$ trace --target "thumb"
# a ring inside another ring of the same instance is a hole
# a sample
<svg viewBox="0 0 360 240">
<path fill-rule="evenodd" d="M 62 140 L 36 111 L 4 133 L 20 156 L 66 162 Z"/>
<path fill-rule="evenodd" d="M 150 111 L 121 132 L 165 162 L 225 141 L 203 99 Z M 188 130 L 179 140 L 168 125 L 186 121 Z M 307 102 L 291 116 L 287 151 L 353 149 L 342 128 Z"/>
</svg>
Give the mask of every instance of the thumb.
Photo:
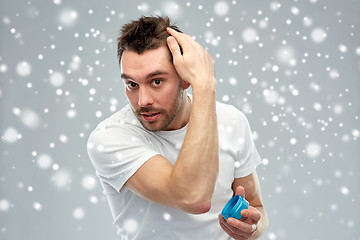
<svg viewBox="0 0 360 240">
<path fill-rule="evenodd" d="M 239 195 L 243 197 L 244 199 L 245 197 L 245 191 L 244 187 L 240 186 L 239 186 L 236 188 L 235 195 Z"/>
<path fill-rule="evenodd" d="M 178 43 L 174 37 L 170 36 L 167 39 L 167 44 L 173 57 L 174 62 L 175 61 L 179 61 L 182 57 L 179 44 Z"/>
</svg>

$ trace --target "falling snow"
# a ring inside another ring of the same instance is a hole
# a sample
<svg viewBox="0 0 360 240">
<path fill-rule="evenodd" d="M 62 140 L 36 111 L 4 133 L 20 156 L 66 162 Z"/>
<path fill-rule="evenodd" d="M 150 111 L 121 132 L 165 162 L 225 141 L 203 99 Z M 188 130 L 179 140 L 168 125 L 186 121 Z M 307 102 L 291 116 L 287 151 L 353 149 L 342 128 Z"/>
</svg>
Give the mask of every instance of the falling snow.
<svg viewBox="0 0 360 240">
<path fill-rule="evenodd" d="M 227 2 L 223 1 L 221 1 L 217 2 L 214 6 L 214 11 L 216 15 L 221 16 L 226 16 L 228 14 L 229 10 L 229 6 Z"/>
<path fill-rule="evenodd" d="M 43 169 L 47 169 L 51 167 L 52 163 L 52 159 L 50 155 L 46 154 L 42 154 L 38 156 L 37 160 L 37 164 L 39 167 L 39 168 Z"/>
<path fill-rule="evenodd" d="M 51 179 L 56 187 L 60 188 L 64 188 L 69 186 L 71 184 L 71 180 L 70 175 L 66 170 L 60 170 L 56 172 L 55 172 L 52 177 Z"/>
<path fill-rule="evenodd" d="M 36 129 L 40 127 L 41 123 L 41 119 L 39 115 L 34 111 L 30 109 L 25 109 L 21 111 L 19 115 L 20 117 L 20 121 L 27 127 L 31 129 Z"/>
<path fill-rule="evenodd" d="M 33 204 L 33 208 L 38 211 L 41 211 L 43 207 L 42 206 L 39 202 L 34 202 Z"/>
<path fill-rule="evenodd" d="M 251 28 L 247 28 L 243 30 L 242 34 L 242 38 L 244 42 L 248 43 L 252 43 L 256 41 L 257 39 L 257 33 L 255 29 Z"/>
<path fill-rule="evenodd" d="M 16 66 L 16 71 L 19 76 L 24 77 L 25 77 L 31 74 L 32 69 L 31 65 L 27 62 L 26 61 L 23 61 L 19 62 Z"/>
<path fill-rule="evenodd" d="M 171 215 L 169 213 L 165 212 L 163 215 L 163 218 L 167 221 L 171 221 L 172 219 Z"/>
<path fill-rule="evenodd" d="M 63 85 L 65 81 L 65 79 L 64 75 L 60 72 L 53 72 L 50 76 L 50 84 L 55 87 L 59 87 Z"/>
<path fill-rule="evenodd" d="M 318 157 L 320 155 L 321 151 L 321 147 L 318 143 L 314 142 L 311 142 L 307 144 L 306 149 L 306 153 L 309 157 L 314 158 Z"/>
<path fill-rule="evenodd" d="M 0 202 L 0 211 L 4 212 L 9 210 L 10 206 L 10 205 L 9 201 L 5 199 L 1 199 Z"/>
<path fill-rule="evenodd" d="M 94 189 L 96 187 L 97 183 L 97 179 L 95 179 L 95 177 L 91 175 L 87 175 L 82 178 L 82 185 L 85 189 L 90 190 Z"/>
<path fill-rule="evenodd" d="M 6 129 L 5 130 L 1 138 L 2 138 L 2 140 L 8 143 L 13 143 L 17 141 L 18 139 L 18 135 L 19 135 L 17 130 L 15 128 L 11 127 L 10 127 Z"/>
<path fill-rule="evenodd" d="M 312 39 L 314 43 L 320 43 L 324 42 L 327 36 L 326 32 L 321 28 L 316 28 L 312 30 L 311 35 L 311 39 Z"/>
<path fill-rule="evenodd" d="M 65 9 L 61 10 L 58 16 L 58 19 L 60 23 L 66 26 L 71 26 L 75 24 L 78 17 L 78 14 L 76 10 L 72 9 Z"/>
<path fill-rule="evenodd" d="M 358 15 L 359 1 L 270 1 L 256 2 L 218 0 L 214 1 L 145 1 L 124 3 L 117 1 L 90 1 L 86 3 L 53 0 L 46 4 L 39 0 L 17 3 L 9 1 L 1 5 L 0 82 L 0 239 L 22 239 L 25 235 L 32 239 L 40 239 L 49 234 L 56 240 L 67 238 L 91 239 L 98 234 L 107 239 L 118 239 L 112 228 L 108 205 L 101 185 L 87 155 L 86 149 L 107 150 L 106 145 L 87 143 L 88 135 L 100 121 L 119 110 L 127 103 L 116 57 L 116 38 L 122 24 L 141 15 L 167 15 L 208 50 L 214 59 L 217 81 L 217 100 L 233 105 L 245 113 L 249 121 L 257 149 L 263 160 L 257 170 L 262 188 L 263 199 L 272 223 L 262 239 L 276 240 L 289 239 L 353 239 L 358 238 L 360 202 L 359 182 L 360 100 L 359 74 L 360 70 L 360 19 Z M 140 226 L 136 219 L 127 218 L 119 232 L 132 234 L 137 232 Z M 165 222 L 175 222 L 176 217 L 165 210 L 158 216 Z M 41 226 L 42 231 L 34 232 L 32 222 Z M 226 126 L 220 126 L 218 131 L 234 131 Z M 123 155 L 119 152 L 115 161 L 124 161 Z M 239 146 L 246 146 L 245 139 L 238 139 Z M 234 167 L 241 167 L 241 161 L 235 161 Z M 24 227 L 18 232 L 19 223 Z M 62 229 L 67 229 L 65 236 Z"/>
<path fill-rule="evenodd" d="M 76 220 L 80 220 L 84 218 L 85 214 L 85 212 L 83 208 L 78 207 L 77 209 L 76 207 L 73 211 L 73 216 Z"/>
<path fill-rule="evenodd" d="M 127 219 L 124 224 L 124 230 L 129 233 L 131 233 L 135 232 L 138 228 L 138 224 L 136 220 L 132 219 Z"/>
</svg>

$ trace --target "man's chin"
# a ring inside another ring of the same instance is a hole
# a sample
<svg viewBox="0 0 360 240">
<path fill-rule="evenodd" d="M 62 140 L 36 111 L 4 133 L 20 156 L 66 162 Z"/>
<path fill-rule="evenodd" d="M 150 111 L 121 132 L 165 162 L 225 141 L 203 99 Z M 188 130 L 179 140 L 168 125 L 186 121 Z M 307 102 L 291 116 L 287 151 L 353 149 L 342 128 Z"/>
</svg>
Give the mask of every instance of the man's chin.
<svg viewBox="0 0 360 240">
<path fill-rule="evenodd" d="M 158 124 L 154 123 L 152 123 L 140 121 L 143 127 L 147 130 L 153 132 L 157 132 L 165 130 L 167 126 L 158 126 Z"/>
</svg>

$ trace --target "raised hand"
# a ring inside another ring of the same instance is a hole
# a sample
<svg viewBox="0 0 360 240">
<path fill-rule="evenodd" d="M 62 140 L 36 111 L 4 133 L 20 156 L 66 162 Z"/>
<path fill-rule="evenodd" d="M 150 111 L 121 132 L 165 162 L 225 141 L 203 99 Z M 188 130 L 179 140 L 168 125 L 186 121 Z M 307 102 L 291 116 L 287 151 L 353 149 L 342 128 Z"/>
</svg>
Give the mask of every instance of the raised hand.
<svg viewBox="0 0 360 240">
<path fill-rule="evenodd" d="M 166 28 L 168 32 L 171 36 L 167 38 L 167 43 L 173 57 L 173 63 L 177 72 L 182 79 L 192 85 L 193 89 L 196 89 L 201 87 L 212 88 L 216 88 L 216 80 L 214 74 L 214 65 L 213 60 L 209 53 L 198 43 L 190 36 L 176 31 L 170 28 Z M 180 46 L 181 46 L 183 52 L 181 55 Z"/>
</svg>

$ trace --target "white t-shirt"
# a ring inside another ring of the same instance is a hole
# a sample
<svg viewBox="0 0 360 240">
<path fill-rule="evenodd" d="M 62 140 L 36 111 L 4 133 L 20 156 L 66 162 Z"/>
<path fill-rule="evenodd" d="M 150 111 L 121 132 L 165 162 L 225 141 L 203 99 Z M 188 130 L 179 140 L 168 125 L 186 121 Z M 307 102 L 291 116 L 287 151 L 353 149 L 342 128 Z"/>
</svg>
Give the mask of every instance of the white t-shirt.
<svg viewBox="0 0 360 240">
<path fill-rule="evenodd" d="M 146 161 L 157 154 L 161 154 L 173 164 L 175 164 L 187 131 L 187 126 L 181 129 L 171 131 L 149 132 L 142 126 L 128 105 L 110 117 L 99 124 L 89 137 L 88 152 L 100 180 L 109 203 L 114 222 L 121 239 L 141 239 L 152 240 L 187 239 L 226 240 L 230 237 L 222 230 L 218 222 L 218 215 L 227 202 L 233 196 L 232 185 L 234 178 L 246 177 L 253 172 L 261 160 L 254 144 L 249 124 L 244 114 L 232 106 L 216 102 L 219 138 L 219 173 L 214 192 L 210 212 L 198 215 L 191 214 L 160 205 L 142 198 L 130 191 L 124 184 Z"/>
</svg>

